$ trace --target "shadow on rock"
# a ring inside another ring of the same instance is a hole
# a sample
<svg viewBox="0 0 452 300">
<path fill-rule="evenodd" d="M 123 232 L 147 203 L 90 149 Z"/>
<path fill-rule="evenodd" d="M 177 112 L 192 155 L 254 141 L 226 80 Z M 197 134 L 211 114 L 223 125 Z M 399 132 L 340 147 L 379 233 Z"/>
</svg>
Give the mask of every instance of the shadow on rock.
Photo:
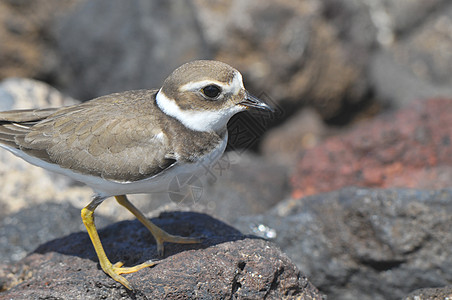
<svg viewBox="0 0 452 300">
<path fill-rule="evenodd" d="M 14 283 L 8 284 L 8 289 L 0 295 L 8 299 L 51 298 L 82 299 L 251 299 L 321 299 L 321 295 L 318 291 L 280 249 L 272 243 L 253 236 L 246 236 L 230 226 L 203 213 L 189 212 L 167 212 L 152 220 L 158 226 L 170 233 L 184 236 L 205 237 L 201 244 L 166 244 L 165 257 L 158 260 L 155 266 L 124 275 L 134 288 L 131 292 L 101 271 L 95 254 L 87 233 L 79 232 L 54 240 L 42 245 L 29 255 L 9 268 L 3 277 L 9 280 L 14 279 Z M 158 258 L 155 241 L 149 232 L 138 220 L 118 222 L 99 231 L 100 237 L 108 256 L 112 262 L 124 261 L 127 266 Z"/>
<path fill-rule="evenodd" d="M 181 244 L 165 243 L 165 251 L 164 258 L 186 250 L 203 249 L 220 243 L 238 240 L 251 237 L 244 235 L 239 231 L 223 222 L 205 214 L 193 212 L 166 212 L 161 214 L 158 218 L 151 219 L 152 222 L 164 230 L 172 234 L 190 237 L 201 237 L 203 241 L 197 244 Z M 152 259 L 159 259 L 155 240 L 150 232 L 137 220 L 128 220 L 115 223 L 99 230 L 99 235 L 103 246 L 111 262 L 123 261 L 127 265 L 134 265 Z M 58 239 L 53 240 L 38 247 L 33 253 L 45 254 L 49 252 L 56 252 L 62 254 L 80 257 L 89 259 L 93 261 L 98 261 L 97 257 L 88 235 L 86 232 L 77 232 Z"/>
</svg>

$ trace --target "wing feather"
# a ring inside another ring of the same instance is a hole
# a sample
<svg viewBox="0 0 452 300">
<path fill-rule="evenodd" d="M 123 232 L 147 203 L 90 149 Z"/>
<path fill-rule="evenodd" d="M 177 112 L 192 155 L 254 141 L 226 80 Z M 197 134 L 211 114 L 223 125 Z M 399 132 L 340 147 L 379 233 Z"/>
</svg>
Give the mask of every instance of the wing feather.
<svg viewBox="0 0 452 300">
<path fill-rule="evenodd" d="M 17 148 L 28 154 L 50 163 L 56 164 L 64 168 L 70 168 L 80 173 L 101 176 L 107 179 L 119 181 L 133 181 L 143 179 L 154 175 L 164 170 L 176 162 L 169 154 L 170 148 L 168 140 L 157 121 L 158 115 L 153 99 L 155 92 L 150 95 L 149 91 L 132 91 L 105 96 L 79 105 L 58 109 L 32 110 L 0 112 L 0 143 Z"/>
<path fill-rule="evenodd" d="M 38 121 L 44 119 L 59 110 L 59 108 L 48 108 L 44 109 L 33 109 L 19 110 L 15 110 L 0 112 L 0 121 L 10 122 L 14 122 L 18 123 L 23 122 Z"/>
</svg>

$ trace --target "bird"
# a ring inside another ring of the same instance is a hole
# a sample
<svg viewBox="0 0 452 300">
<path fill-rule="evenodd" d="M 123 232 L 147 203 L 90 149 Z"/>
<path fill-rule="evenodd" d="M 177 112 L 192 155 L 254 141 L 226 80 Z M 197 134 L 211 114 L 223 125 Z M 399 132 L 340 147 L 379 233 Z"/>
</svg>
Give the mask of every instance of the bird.
<svg viewBox="0 0 452 300">
<path fill-rule="evenodd" d="M 127 91 L 102 96 L 76 105 L 54 108 L 15 110 L 0 112 L 0 146 L 29 163 L 69 177 L 92 188 L 94 192 L 93 198 L 81 211 L 81 216 L 103 271 L 131 291 L 133 287 L 122 274 L 132 273 L 155 264 L 152 260 L 130 267 L 124 267 L 123 262 L 111 263 L 104 250 L 94 222 L 94 211 L 106 198 L 115 197 L 118 203 L 131 212 L 151 233 L 156 241 L 158 253 L 163 256 L 164 243 L 200 243 L 202 238 L 177 236 L 166 232 L 147 219 L 127 198 L 128 194 L 167 192 L 169 181 L 179 174 L 205 172 L 204 166 L 211 165 L 220 158 L 225 150 L 228 138 L 227 123 L 234 114 L 251 109 L 274 111 L 270 105 L 252 95 L 245 89 L 241 73 L 226 63 L 212 60 L 197 60 L 183 64 L 172 72 L 164 81 L 160 89 L 147 89 Z"/>
</svg>

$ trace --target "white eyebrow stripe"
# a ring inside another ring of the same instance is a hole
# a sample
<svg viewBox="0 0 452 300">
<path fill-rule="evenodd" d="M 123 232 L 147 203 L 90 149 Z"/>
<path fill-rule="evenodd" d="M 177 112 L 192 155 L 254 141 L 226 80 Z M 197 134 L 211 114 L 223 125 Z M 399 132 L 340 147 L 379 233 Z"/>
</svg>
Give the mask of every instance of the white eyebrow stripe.
<svg viewBox="0 0 452 300">
<path fill-rule="evenodd" d="M 242 77 L 240 73 L 236 72 L 231 83 L 229 84 L 225 84 L 225 83 L 214 80 L 205 80 L 187 83 L 178 88 L 180 92 L 191 91 L 197 91 L 206 86 L 214 84 L 220 86 L 225 93 L 231 93 L 235 95 L 242 89 L 244 89 L 244 87 Z"/>
<path fill-rule="evenodd" d="M 179 88 L 179 91 L 183 92 L 188 91 L 196 91 L 208 85 L 210 85 L 214 84 L 221 87 L 224 90 L 232 89 L 230 85 L 225 85 L 224 83 L 213 80 L 201 80 L 203 81 L 190 82 L 183 85 Z"/>
</svg>

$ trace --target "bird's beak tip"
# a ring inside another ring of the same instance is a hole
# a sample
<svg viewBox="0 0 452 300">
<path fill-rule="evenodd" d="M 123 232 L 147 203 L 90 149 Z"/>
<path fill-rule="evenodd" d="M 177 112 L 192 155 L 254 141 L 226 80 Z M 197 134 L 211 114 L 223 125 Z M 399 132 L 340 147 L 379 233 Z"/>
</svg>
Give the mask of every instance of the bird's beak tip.
<svg viewBox="0 0 452 300">
<path fill-rule="evenodd" d="M 240 104 L 250 108 L 255 108 L 260 109 L 267 110 L 271 112 L 275 112 L 275 111 L 271 106 L 254 96 L 248 93 L 247 92 L 245 100 L 241 101 Z"/>
</svg>

